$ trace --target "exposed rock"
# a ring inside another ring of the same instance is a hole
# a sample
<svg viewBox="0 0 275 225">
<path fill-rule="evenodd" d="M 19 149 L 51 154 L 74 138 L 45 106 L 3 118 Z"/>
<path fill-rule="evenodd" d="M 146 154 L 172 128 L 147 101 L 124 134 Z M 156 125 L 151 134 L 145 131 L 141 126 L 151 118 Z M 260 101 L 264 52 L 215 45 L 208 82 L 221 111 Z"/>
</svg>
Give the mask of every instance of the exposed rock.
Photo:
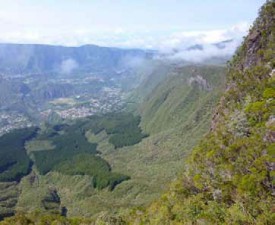
<svg viewBox="0 0 275 225">
<path fill-rule="evenodd" d="M 266 136 L 265 134 L 264 140 L 271 143 L 275 143 L 275 131 L 267 131 Z"/>
<path fill-rule="evenodd" d="M 273 77 L 271 78 L 275 77 L 275 69 L 273 69 L 270 74 L 270 77 Z"/>
<path fill-rule="evenodd" d="M 212 89 L 210 85 L 202 76 L 198 75 L 194 76 L 188 79 L 188 83 L 190 86 L 193 85 L 198 85 L 201 90 L 211 91 L 210 90 Z"/>
<path fill-rule="evenodd" d="M 275 126 L 275 115 L 272 115 L 266 123 L 267 128 L 268 127 Z"/>
<path fill-rule="evenodd" d="M 212 196 L 213 194 L 213 199 L 216 200 L 218 200 L 222 198 L 222 190 L 218 189 L 216 189 L 215 191 L 214 189 Z"/>
</svg>

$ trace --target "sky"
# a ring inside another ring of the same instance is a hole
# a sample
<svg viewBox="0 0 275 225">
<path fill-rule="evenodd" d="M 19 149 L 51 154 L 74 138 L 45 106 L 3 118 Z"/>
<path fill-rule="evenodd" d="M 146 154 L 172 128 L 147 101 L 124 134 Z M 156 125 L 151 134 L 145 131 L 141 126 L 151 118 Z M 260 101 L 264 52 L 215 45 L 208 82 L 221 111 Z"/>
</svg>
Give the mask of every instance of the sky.
<svg viewBox="0 0 275 225">
<path fill-rule="evenodd" d="M 0 42 L 9 43 L 26 43 L 47 44 L 71 46 L 78 46 L 86 44 L 95 44 L 103 46 L 109 46 L 127 48 L 141 48 L 163 50 L 178 48 L 184 48 L 193 44 L 199 43 L 208 44 L 230 39 L 239 40 L 246 34 L 250 26 L 257 16 L 259 8 L 264 4 L 265 0 L 38 0 L 0 0 Z"/>
</svg>

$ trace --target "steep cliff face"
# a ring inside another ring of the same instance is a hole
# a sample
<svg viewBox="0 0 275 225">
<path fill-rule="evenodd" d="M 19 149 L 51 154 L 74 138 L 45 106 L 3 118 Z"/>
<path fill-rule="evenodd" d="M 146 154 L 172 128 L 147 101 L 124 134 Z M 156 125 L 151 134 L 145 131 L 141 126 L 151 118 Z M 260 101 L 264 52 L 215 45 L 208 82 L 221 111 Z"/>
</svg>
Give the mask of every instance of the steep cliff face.
<svg viewBox="0 0 275 225">
<path fill-rule="evenodd" d="M 260 11 L 259 17 L 254 24 L 245 40 L 228 66 L 228 83 L 226 91 L 219 104 L 214 115 L 210 133 L 205 138 L 194 150 L 187 162 L 185 170 L 179 179 L 173 184 L 168 192 L 157 202 L 153 204 L 145 211 L 139 210 L 135 211 L 131 214 L 132 224 L 271 224 L 274 219 L 274 196 L 275 192 L 274 179 L 274 167 L 275 135 L 275 22 L 275 1 L 267 1 Z"/>
<path fill-rule="evenodd" d="M 158 84 L 147 96 L 140 107 L 140 113 L 142 117 L 141 127 L 148 133 L 153 134 L 170 130 L 174 130 L 180 126 L 186 126 L 182 130 L 189 132 L 197 125 L 206 118 L 211 118 L 212 109 L 216 104 L 220 97 L 225 83 L 225 68 L 221 66 L 192 65 L 186 66 L 176 65 L 166 74 L 167 78 Z M 189 122 L 189 126 L 185 123 Z M 207 132 L 208 130 L 208 122 L 207 124 Z"/>
</svg>

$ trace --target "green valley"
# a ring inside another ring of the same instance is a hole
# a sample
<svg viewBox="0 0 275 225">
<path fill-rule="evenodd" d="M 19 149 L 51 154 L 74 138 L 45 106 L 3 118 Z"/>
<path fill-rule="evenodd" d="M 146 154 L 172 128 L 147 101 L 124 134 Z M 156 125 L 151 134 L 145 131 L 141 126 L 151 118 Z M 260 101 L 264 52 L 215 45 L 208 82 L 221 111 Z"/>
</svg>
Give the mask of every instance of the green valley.
<svg viewBox="0 0 275 225">
<path fill-rule="evenodd" d="M 181 65 L 175 66 L 167 65 L 167 74 L 152 84 L 142 102 L 138 104 L 133 114 L 128 112 L 114 113 L 93 116 L 62 124 L 42 126 L 35 137 L 25 144 L 29 156 L 34 162 L 33 172 L 27 176 L 18 184 L 22 192 L 18 198 L 17 209 L 31 212 L 36 209 L 48 211 L 42 203 L 52 187 L 56 191 L 60 199 L 55 210 L 60 211 L 62 207 L 66 207 L 68 216 L 80 216 L 89 217 L 103 211 L 116 213 L 131 206 L 143 206 L 155 199 L 168 187 L 168 183 L 175 178 L 182 167 L 182 158 L 189 154 L 189 150 L 198 142 L 207 131 L 209 126 L 213 108 L 219 97 L 225 81 L 224 76 L 224 66 L 211 66 Z M 130 99 L 140 99 L 143 93 L 141 85 L 132 94 Z M 147 76 L 143 83 L 152 81 L 152 77 L 157 76 L 156 70 Z"/>
<path fill-rule="evenodd" d="M 235 40 L 226 39 L 230 34 L 242 30 L 242 26 L 220 31 L 201 33 L 195 38 L 194 33 L 174 33 L 159 52 L 151 50 L 105 48 L 91 45 L 76 47 L 0 44 L 0 72 L 6 73 L 0 80 L 0 91 L 9 97 L 0 97 L 0 225 L 186 225 L 272 225 L 274 221 L 274 197 L 275 89 L 275 0 L 267 0 L 260 10 L 259 15 L 230 61 L 224 63 L 234 47 Z M 206 43 L 216 35 L 225 41 Z M 59 71 L 68 64 L 72 66 L 70 72 Z M 186 42 L 194 43 L 198 38 L 203 42 L 186 47 Z M 15 52 L 18 56 L 12 57 Z"/>
</svg>

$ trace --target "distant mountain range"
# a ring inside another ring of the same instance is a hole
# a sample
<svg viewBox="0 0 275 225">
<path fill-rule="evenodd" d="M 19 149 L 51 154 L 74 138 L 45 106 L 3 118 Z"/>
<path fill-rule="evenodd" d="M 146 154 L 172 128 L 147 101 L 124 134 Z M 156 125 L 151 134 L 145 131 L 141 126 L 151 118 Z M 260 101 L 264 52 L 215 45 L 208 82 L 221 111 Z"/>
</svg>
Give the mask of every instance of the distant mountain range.
<svg viewBox="0 0 275 225">
<path fill-rule="evenodd" d="M 114 70 L 127 66 L 127 63 L 133 59 L 151 57 L 153 52 L 135 49 L 124 49 L 101 47 L 94 45 L 87 45 L 79 47 L 70 47 L 46 45 L 26 44 L 0 44 L 0 72 L 3 73 L 13 74 L 32 73 L 62 73 L 67 74 L 73 72 L 99 72 Z"/>
<path fill-rule="evenodd" d="M 210 53 L 208 58 L 207 56 L 209 46 L 217 51 L 217 55 L 228 48 L 235 50 L 230 47 L 236 41 L 231 39 L 209 45 L 205 45 L 199 43 L 186 48 L 179 48 L 173 49 L 171 53 L 165 54 L 152 50 L 132 49 L 123 49 L 106 47 L 102 47 L 94 45 L 86 45 L 78 47 L 70 47 L 34 44 L 0 44 L 0 73 L 12 75 L 19 74 L 63 74 L 69 74 L 74 73 L 78 74 L 83 73 L 99 73 L 105 76 L 113 76 L 115 72 L 122 70 L 126 68 L 136 66 L 134 65 L 141 61 L 159 55 L 166 57 L 182 58 L 178 55 L 187 54 L 191 54 L 193 51 L 198 52 L 205 52 L 204 58 L 210 59 L 214 57 Z M 223 53 L 223 54 L 224 62 L 232 55 Z M 186 61 L 193 61 L 190 58 L 182 57 Z"/>
</svg>

